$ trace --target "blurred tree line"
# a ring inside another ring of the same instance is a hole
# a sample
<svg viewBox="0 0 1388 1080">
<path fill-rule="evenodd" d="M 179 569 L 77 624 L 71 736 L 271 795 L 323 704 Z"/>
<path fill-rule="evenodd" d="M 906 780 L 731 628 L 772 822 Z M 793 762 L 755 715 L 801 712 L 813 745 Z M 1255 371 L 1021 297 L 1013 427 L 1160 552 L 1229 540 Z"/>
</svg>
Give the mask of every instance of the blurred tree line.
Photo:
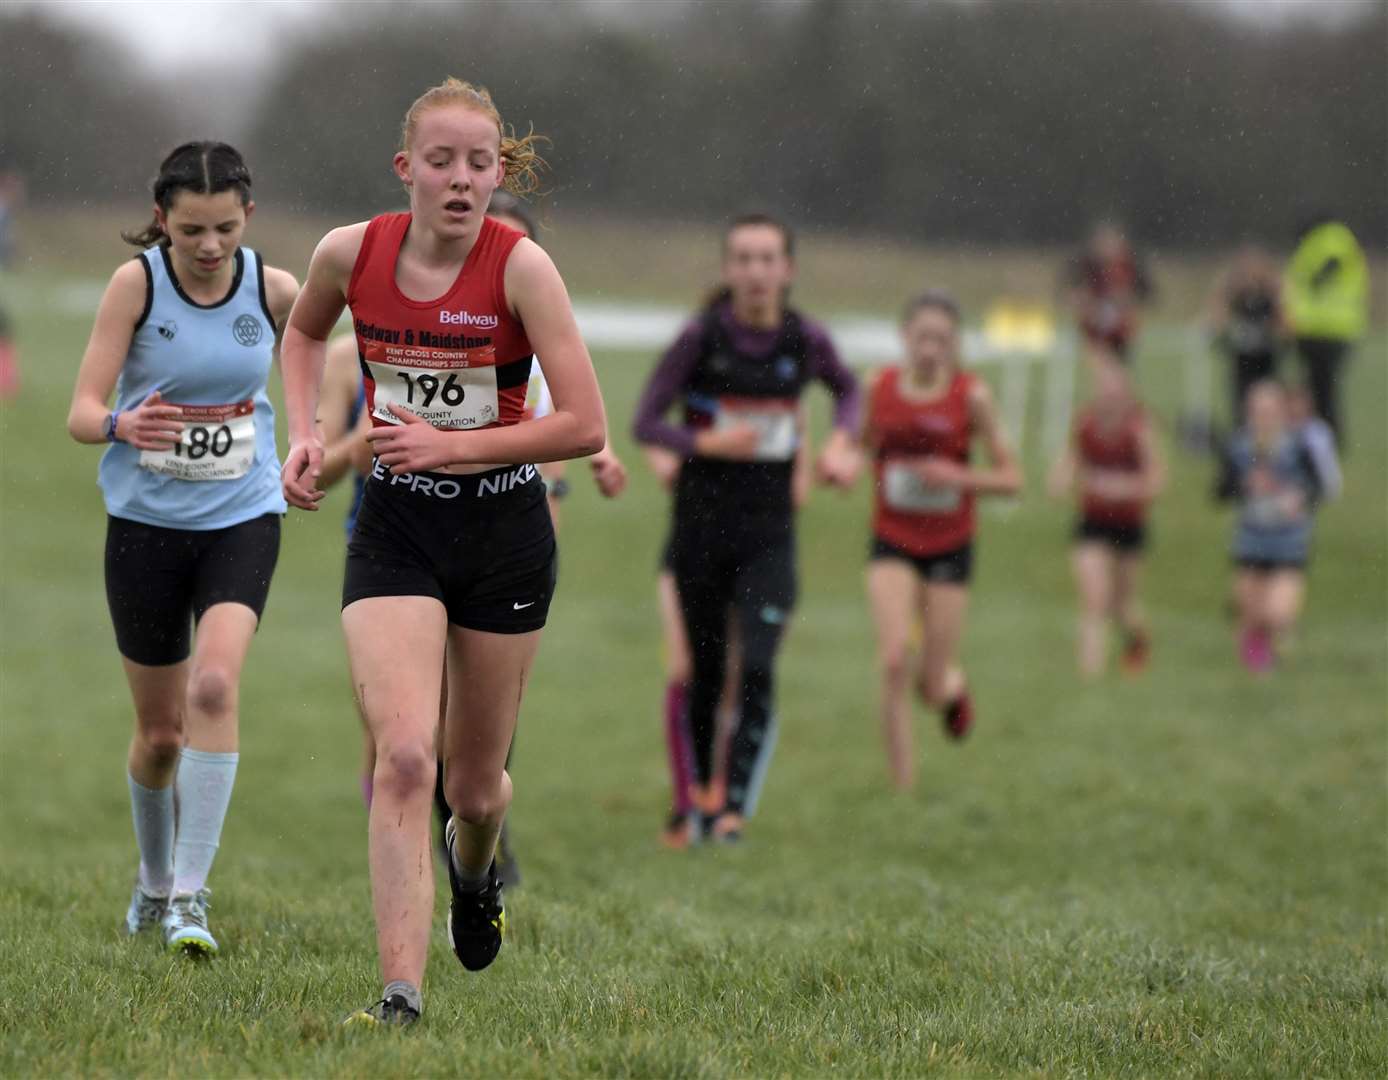
<svg viewBox="0 0 1388 1080">
<path fill-rule="evenodd" d="M 1022 245 L 1070 242 L 1098 216 L 1116 216 L 1144 243 L 1198 249 L 1256 236 L 1285 245 L 1301 213 L 1321 207 L 1342 215 L 1369 244 L 1388 244 L 1387 4 L 1374 4 L 1364 19 L 1328 28 L 1297 22 L 1264 27 L 1173 0 L 982 0 L 972 3 L 871 0 L 577 6 L 554 0 L 526 4 L 331 7 L 314 39 L 294 42 L 239 136 L 256 176 L 259 197 L 306 211 L 359 216 L 403 200 L 389 167 L 404 109 L 422 89 L 451 73 L 490 86 L 508 122 L 548 134 L 555 207 L 618 217 L 702 219 L 756 206 L 778 210 L 806 227 L 863 229 L 929 241 Z M 136 89 L 100 50 L 30 16 L 0 22 L 0 161 L 28 172 L 33 197 L 101 199 L 141 190 L 161 150 L 182 137 L 220 134 L 188 128 L 186 99 L 216 87 Z"/>
</svg>

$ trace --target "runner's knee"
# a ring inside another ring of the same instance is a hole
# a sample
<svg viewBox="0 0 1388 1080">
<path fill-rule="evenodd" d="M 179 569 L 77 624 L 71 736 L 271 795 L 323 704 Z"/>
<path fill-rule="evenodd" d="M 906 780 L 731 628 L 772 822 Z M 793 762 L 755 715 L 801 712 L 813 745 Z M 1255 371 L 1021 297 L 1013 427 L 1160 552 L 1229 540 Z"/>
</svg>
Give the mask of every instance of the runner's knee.
<svg viewBox="0 0 1388 1080">
<path fill-rule="evenodd" d="M 883 681 L 893 687 L 905 685 L 911 674 L 911 662 L 910 651 L 905 641 L 889 645 L 883 648 L 880 655 L 880 664 Z"/>
<path fill-rule="evenodd" d="M 152 764 L 159 766 L 168 766 L 177 759 L 181 751 L 184 739 L 182 714 L 180 710 L 171 708 L 140 714 L 136 735 L 137 742 L 142 745 Z"/>
<path fill-rule="evenodd" d="M 194 671 L 189 684 L 189 695 L 191 704 L 201 712 L 213 716 L 223 715 L 231 709 L 234 693 L 234 684 L 227 672 L 216 666 L 200 667 Z"/>
<path fill-rule="evenodd" d="M 497 779 L 481 780 L 457 770 L 452 776 L 445 770 L 445 793 L 449 806 L 458 818 L 470 824 L 486 824 L 498 822 L 505 814 L 511 800 L 511 784 L 506 773 L 502 772 Z"/>
<path fill-rule="evenodd" d="M 406 740 L 398 742 L 378 742 L 376 753 L 375 791 L 379 794 L 384 789 L 400 799 L 416 797 L 433 792 L 437 767 L 435 752 L 431 742 L 425 741 Z"/>
</svg>

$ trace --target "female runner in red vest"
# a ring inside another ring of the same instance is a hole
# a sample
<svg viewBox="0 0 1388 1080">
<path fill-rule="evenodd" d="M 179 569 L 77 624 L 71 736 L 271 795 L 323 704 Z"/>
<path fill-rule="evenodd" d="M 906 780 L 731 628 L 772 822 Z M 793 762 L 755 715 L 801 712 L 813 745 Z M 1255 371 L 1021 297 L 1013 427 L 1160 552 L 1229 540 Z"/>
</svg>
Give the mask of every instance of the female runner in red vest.
<svg viewBox="0 0 1388 1080">
<path fill-rule="evenodd" d="M 967 607 L 975 527 L 975 497 L 979 494 L 1012 495 L 1021 488 L 1021 473 L 999 423 L 988 385 L 959 368 L 959 309 L 946 293 L 929 291 L 909 301 L 902 318 L 906 364 L 884 369 L 871 389 L 862 442 L 875 458 L 876 485 L 867 586 L 878 638 L 883 731 L 893 783 L 902 790 L 912 787 L 916 775 L 909 698 L 912 677 L 924 703 L 941 710 L 947 734 L 961 739 L 971 727 L 974 710 L 957 653 Z M 991 464 L 985 469 L 969 463 L 974 439 L 984 442 Z M 924 630 L 919 657 L 912 655 L 912 629 L 918 618 Z"/>
<path fill-rule="evenodd" d="M 1079 671 L 1086 678 L 1095 679 L 1105 670 L 1105 625 L 1112 618 L 1125 636 L 1122 667 L 1130 675 L 1145 669 L 1150 649 L 1150 638 L 1137 593 L 1146 540 L 1147 506 L 1164 484 L 1164 469 L 1145 409 L 1135 397 L 1126 369 L 1111 363 L 1095 369 L 1095 396 L 1076 418 L 1069 445 L 1052 472 L 1050 489 L 1057 498 L 1075 486 L 1080 502 L 1080 517 L 1075 530 L 1073 568 L 1080 599 L 1077 656 Z"/>
<path fill-rule="evenodd" d="M 503 941 L 505 918 L 494 862 L 498 832 L 513 791 L 504 763 L 554 587 L 555 542 L 543 484 L 533 463 L 592 455 L 605 444 L 605 418 L 598 385 L 562 280 L 542 248 L 484 214 L 495 187 L 526 193 L 536 185 L 533 137 L 512 138 L 486 91 L 451 78 L 418 98 L 406 115 L 395 171 L 410 193 L 410 211 L 332 230 L 320 243 L 286 333 L 283 362 L 291 446 L 283 471 L 286 499 L 303 510 L 317 507 L 322 451 L 314 420 L 327 339 L 344 306 L 350 307 L 363 364 L 375 459 L 349 547 L 343 598 L 343 621 L 356 694 L 378 751 L 369 829 L 370 869 L 384 991 L 379 1003 L 350 1017 L 351 1021 L 409 1023 L 418 1018 L 434 897 L 429 831 L 442 670 L 446 661 L 450 693 L 441 744 L 449 806 L 450 943 L 466 969 L 490 965 Z M 520 425 L 533 355 L 542 354 L 556 409 L 545 418 Z"/>
<path fill-rule="evenodd" d="M 1095 228 L 1084 250 L 1068 267 L 1069 298 L 1085 343 L 1085 351 L 1091 368 L 1109 360 L 1128 363 L 1133 341 L 1139 328 L 1142 306 L 1151 299 L 1152 284 L 1144 262 L 1137 257 L 1120 228 L 1112 223 L 1101 223 Z"/>
</svg>

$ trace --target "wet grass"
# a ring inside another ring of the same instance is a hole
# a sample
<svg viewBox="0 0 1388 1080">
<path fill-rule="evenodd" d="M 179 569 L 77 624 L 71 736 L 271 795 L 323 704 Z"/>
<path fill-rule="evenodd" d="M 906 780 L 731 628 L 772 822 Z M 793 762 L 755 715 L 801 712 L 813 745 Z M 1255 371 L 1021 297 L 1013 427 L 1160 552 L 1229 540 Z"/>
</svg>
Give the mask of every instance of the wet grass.
<svg viewBox="0 0 1388 1080">
<path fill-rule="evenodd" d="M 561 587 L 521 724 L 513 821 L 527 882 L 510 900 L 514 936 L 492 970 L 469 977 L 454 963 L 439 923 L 422 1024 L 408 1033 L 344 1034 L 338 1020 L 377 992 L 357 767 L 358 742 L 336 619 L 342 540 L 338 511 L 288 520 L 280 569 L 243 688 L 241 773 L 214 879 L 213 924 L 225 951 L 213 965 L 186 964 L 117 934 L 135 862 L 122 768 L 130 714 L 103 602 L 96 453 L 66 441 L 61 422 L 87 323 L 40 308 L 21 313 L 24 397 L 0 408 L 3 646 L 0 673 L 0 949 L 0 1073 L 7 1075 L 467 1075 L 471 1076 L 1068 1075 L 1375 1076 L 1388 1072 L 1385 609 L 1385 340 L 1361 350 L 1351 370 L 1352 453 L 1346 501 L 1324 512 L 1299 648 L 1273 680 L 1253 683 L 1236 667 L 1224 614 L 1227 520 L 1208 504 L 1209 462 L 1176 454 L 1173 489 L 1158 510 L 1148 592 L 1156 633 L 1155 665 L 1144 679 L 1080 687 L 1072 675 L 1065 511 L 1033 492 L 1010 514 L 985 514 L 966 652 L 981 719 L 966 746 L 946 745 L 933 716 L 921 714 L 921 786 L 912 796 L 889 794 L 875 728 L 872 641 L 860 590 L 867 496 L 817 495 L 801 525 L 803 600 L 780 672 L 783 736 L 759 815 L 741 849 L 668 854 L 654 843 L 666 796 L 658 713 L 661 679 L 652 576 L 667 507 L 624 436 L 646 358 L 599 356 L 617 443 L 636 473 L 628 498 L 602 504 L 578 468 L 565 522 Z M 1175 413 L 1177 358 L 1158 333 L 1138 363 L 1160 414 Z"/>
</svg>

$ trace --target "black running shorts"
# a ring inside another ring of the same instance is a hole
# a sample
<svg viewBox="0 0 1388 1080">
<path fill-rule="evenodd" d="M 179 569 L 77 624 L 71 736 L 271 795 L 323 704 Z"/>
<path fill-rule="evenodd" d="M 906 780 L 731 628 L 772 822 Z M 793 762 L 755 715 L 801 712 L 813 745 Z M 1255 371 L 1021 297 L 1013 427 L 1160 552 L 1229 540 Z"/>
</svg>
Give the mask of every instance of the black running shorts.
<svg viewBox="0 0 1388 1080">
<path fill-rule="evenodd" d="M 1127 525 L 1105 523 L 1082 517 L 1077 522 L 1074 532 L 1075 543 L 1098 543 L 1105 544 L 1121 554 L 1139 554 L 1145 549 L 1147 540 L 1145 524 Z"/>
<path fill-rule="evenodd" d="M 1288 571 L 1304 572 L 1307 568 L 1307 558 L 1290 558 L 1274 559 L 1235 555 L 1233 559 L 1234 565 L 1240 570 L 1266 574 Z"/>
<path fill-rule="evenodd" d="M 926 556 L 917 556 L 904 551 L 877 536 L 872 536 L 869 549 L 869 562 L 884 559 L 898 559 L 912 564 L 918 576 L 928 583 L 966 585 L 971 581 L 973 565 L 973 544 L 969 542 L 958 548 Z"/>
<path fill-rule="evenodd" d="M 556 544 L 543 481 L 534 465 L 510 466 L 471 475 L 432 473 L 393 475 L 377 460 L 369 474 L 347 553 L 342 602 L 344 608 L 360 599 L 385 596 L 431 596 L 443 603 L 450 623 L 467 629 L 506 634 L 528 633 L 544 627 L 556 582 Z"/>
<path fill-rule="evenodd" d="M 264 609 L 279 550 L 281 515 L 270 513 L 226 528 L 211 530 L 183 530 L 152 525 L 109 516 L 105 553 L 105 575 L 107 598 L 119 650 L 128 660 L 151 667 L 180 663 L 190 655 L 192 626 L 215 604 L 233 602 L 251 608 L 259 619 Z"/>
</svg>

